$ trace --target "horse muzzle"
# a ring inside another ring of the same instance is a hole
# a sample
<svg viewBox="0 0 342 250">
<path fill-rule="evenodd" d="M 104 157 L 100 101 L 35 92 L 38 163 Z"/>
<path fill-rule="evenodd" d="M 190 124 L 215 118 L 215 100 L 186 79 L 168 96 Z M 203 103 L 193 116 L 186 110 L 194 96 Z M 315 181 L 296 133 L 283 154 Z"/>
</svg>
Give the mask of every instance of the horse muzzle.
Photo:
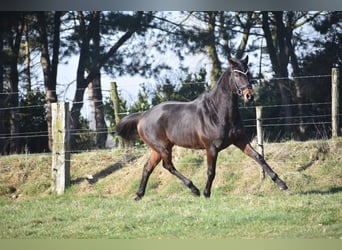
<svg viewBox="0 0 342 250">
<path fill-rule="evenodd" d="M 248 89 L 243 90 L 242 95 L 245 103 L 252 102 L 254 99 L 254 93 L 252 89 L 248 88 Z"/>
</svg>

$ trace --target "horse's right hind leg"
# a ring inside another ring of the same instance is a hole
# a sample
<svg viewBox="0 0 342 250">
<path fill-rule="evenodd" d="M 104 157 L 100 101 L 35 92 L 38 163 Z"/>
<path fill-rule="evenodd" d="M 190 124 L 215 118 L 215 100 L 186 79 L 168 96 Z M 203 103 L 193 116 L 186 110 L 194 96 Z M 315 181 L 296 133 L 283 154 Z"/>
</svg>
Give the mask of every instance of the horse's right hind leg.
<svg viewBox="0 0 342 250">
<path fill-rule="evenodd" d="M 138 190 L 136 194 L 137 195 L 135 199 L 135 201 L 137 201 L 141 199 L 144 196 L 147 183 L 150 175 L 153 171 L 156 166 L 157 166 L 161 159 L 161 154 L 156 151 L 152 150 L 151 155 L 149 159 L 144 166 L 141 182 Z"/>
</svg>

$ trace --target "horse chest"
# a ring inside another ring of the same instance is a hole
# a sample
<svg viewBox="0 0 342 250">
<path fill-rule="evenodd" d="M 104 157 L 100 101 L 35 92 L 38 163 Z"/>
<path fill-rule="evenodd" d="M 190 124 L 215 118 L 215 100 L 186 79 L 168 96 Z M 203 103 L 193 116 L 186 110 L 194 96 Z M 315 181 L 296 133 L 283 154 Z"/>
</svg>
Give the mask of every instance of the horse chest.
<svg viewBox="0 0 342 250">
<path fill-rule="evenodd" d="M 235 125 L 231 127 L 228 131 L 227 137 L 230 138 L 235 139 L 233 138 L 238 138 L 243 134 L 243 130 L 242 126 L 237 126 Z"/>
<path fill-rule="evenodd" d="M 212 144 L 217 148 L 225 148 L 232 144 L 233 143 L 239 138 L 240 138 L 244 131 L 242 126 L 233 125 L 233 126 L 222 127 L 219 132 L 215 138 L 212 138 Z"/>
</svg>

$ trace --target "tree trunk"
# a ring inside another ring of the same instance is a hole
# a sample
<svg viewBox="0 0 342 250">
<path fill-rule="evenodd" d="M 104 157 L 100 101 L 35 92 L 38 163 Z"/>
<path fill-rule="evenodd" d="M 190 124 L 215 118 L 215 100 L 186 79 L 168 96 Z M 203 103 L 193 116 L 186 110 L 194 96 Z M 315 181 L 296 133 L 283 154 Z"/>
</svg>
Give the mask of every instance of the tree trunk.
<svg viewBox="0 0 342 250">
<path fill-rule="evenodd" d="M 231 49 L 229 43 L 230 40 L 229 35 L 228 29 L 226 24 L 225 13 L 224 11 L 220 11 L 219 19 L 220 31 L 219 31 L 222 36 L 222 42 L 223 52 L 226 59 L 231 57 Z"/>
<path fill-rule="evenodd" d="M 110 57 L 114 55 L 117 51 L 137 30 L 141 28 L 140 24 L 144 15 L 141 11 L 136 14 L 136 24 L 129 27 L 128 31 L 123 35 L 120 38 L 108 51 L 97 58 L 95 62 L 90 65 L 90 40 L 93 36 L 92 32 L 96 29 L 96 12 L 90 17 L 90 21 L 87 27 L 85 23 L 85 17 L 81 11 L 79 14 L 81 41 L 80 55 L 77 73 L 76 87 L 76 91 L 71 112 L 72 121 L 70 126 L 73 131 L 77 130 L 79 128 L 79 124 L 80 112 L 83 105 L 83 102 L 82 102 L 85 89 L 96 77 L 99 77 L 99 73 L 101 68 L 107 61 Z M 75 138 L 73 134 L 71 134 L 70 139 L 72 146 L 75 141 Z M 106 126 L 104 122 L 99 122 L 100 129 L 102 129 Z M 99 106 L 98 112 L 102 112 L 100 106 L 104 105 L 97 103 Z M 102 120 L 101 115 L 99 115 L 97 119 L 100 121 Z M 85 79 L 84 75 L 86 71 L 88 74 Z M 100 98 L 99 96 L 96 98 Z M 103 140 L 103 138 L 99 140 Z"/>
<path fill-rule="evenodd" d="M 57 102 L 56 85 L 57 71 L 59 51 L 60 38 L 59 34 L 60 24 L 60 20 L 61 12 L 56 12 L 54 16 L 54 23 L 53 46 L 53 59 L 51 65 L 50 56 L 48 43 L 47 22 L 45 12 L 38 12 L 37 16 L 39 27 L 41 42 L 41 63 L 43 71 L 44 78 L 45 92 L 45 98 L 47 106 L 47 116 L 48 138 L 48 142 L 49 150 L 52 150 L 52 145 L 53 141 L 52 134 L 52 118 L 51 103 Z"/>
<path fill-rule="evenodd" d="M 96 131 L 96 146 L 99 148 L 105 148 L 107 139 L 107 126 L 105 122 L 104 115 L 104 105 L 102 99 L 101 86 L 100 73 L 97 78 L 96 76 L 88 86 L 89 90 L 89 95 L 92 102 L 92 107 L 95 119 Z"/>
<path fill-rule="evenodd" d="M 83 100 L 85 89 L 87 86 L 84 76 L 86 70 L 86 66 L 89 61 L 89 48 L 90 38 L 88 30 L 85 23 L 85 17 L 81 11 L 78 16 L 80 24 L 79 28 L 80 32 L 80 53 L 77 71 L 76 84 L 76 89 L 71 110 L 71 116 L 70 131 L 71 129 L 70 137 L 70 141 L 71 149 L 75 149 L 75 145 L 76 141 L 75 133 L 80 126 L 80 116 L 81 110 L 83 106 Z M 90 22 L 89 26 L 92 24 Z"/>
<path fill-rule="evenodd" d="M 289 60 L 288 59 L 288 50 L 286 46 L 286 31 L 284 27 L 283 20 L 283 11 L 277 11 L 272 13 L 266 12 L 262 12 L 262 26 L 268 50 L 272 65 L 273 70 L 275 73 L 276 78 L 278 78 L 277 83 L 280 91 L 282 108 L 284 116 L 284 124 L 291 124 L 291 119 L 292 113 L 289 105 L 291 100 L 290 95 L 288 82 L 288 72 L 287 68 Z M 269 14 L 273 18 L 272 22 L 274 25 L 271 30 L 271 25 L 269 22 Z M 285 126 L 285 131 L 289 131 L 289 126 Z"/>
<path fill-rule="evenodd" d="M 305 134 L 306 128 L 302 117 L 303 115 L 303 106 L 300 104 L 303 104 L 303 94 L 301 86 L 301 80 L 295 77 L 300 77 L 300 70 L 297 57 L 295 53 L 295 49 L 292 42 L 293 24 L 292 25 L 294 12 L 288 12 L 287 17 L 287 21 L 286 38 L 288 50 L 289 52 L 290 60 L 293 70 L 293 75 L 295 78 L 294 80 L 295 90 L 296 103 L 299 103 L 298 107 L 299 125 L 299 133 L 301 137 Z"/>
<path fill-rule="evenodd" d="M 101 83 L 101 78 L 100 69 L 98 68 L 95 73 L 95 77 L 89 85 L 89 93 L 91 93 L 91 98 L 93 111 L 95 119 L 96 131 L 96 146 L 99 148 L 105 148 L 107 139 L 107 126 L 105 122 L 104 115 L 104 105 L 102 100 Z M 92 60 L 97 65 L 100 59 L 100 12 L 93 12 L 93 27 L 91 31 L 91 35 L 93 40 L 93 46 Z"/>
<path fill-rule="evenodd" d="M 3 34 L 4 33 L 0 32 L 0 47 L 1 55 L 2 55 L 0 59 L 0 118 L 1 116 L 0 122 L 0 155 L 6 154 L 5 153 L 5 141 L 2 137 L 1 135 L 4 135 L 5 133 L 5 126 L 4 121 L 5 123 L 4 115 L 5 113 L 3 109 L 4 107 L 5 102 L 4 83 L 4 63 L 5 65 L 3 51 L 4 47 Z M 0 20 L 2 23 L 2 19 L 0 16 Z"/>
<path fill-rule="evenodd" d="M 253 16 L 253 12 L 248 12 L 247 17 L 246 23 L 244 24 L 242 24 L 243 30 L 242 38 L 240 42 L 240 44 L 237 51 L 236 56 L 238 58 L 242 58 L 244 52 L 245 52 L 249 36 L 251 27 L 252 27 L 253 22 L 252 18 Z"/>
<path fill-rule="evenodd" d="M 20 151 L 20 140 L 18 136 L 20 132 L 19 119 L 19 114 L 18 110 L 19 104 L 19 94 L 18 82 L 19 82 L 17 66 L 17 56 L 12 56 L 14 57 L 11 57 L 9 78 L 10 82 L 10 87 L 11 91 L 10 98 L 10 107 L 13 107 L 10 111 L 10 133 L 13 138 L 11 139 L 10 146 L 10 153 L 19 153 Z"/>
<path fill-rule="evenodd" d="M 4 117 L 5 113 L 3 109 L 4 107 L 5 102 L 4 83 L 4 76 L 3 78 L 4 70 L 4 58 L 0 58 L 0 118 L 1 116 L 0 122 L 0 154 L 2 155 L 6 154 L 6 148 L 5 139 L 1 138 L 2 137 L 1 135 L 7 134 L 5 132 L 4 120 L 5 121 Z M 3 34 L 3 30 L 0 30 L 0 51 L 3 51 L 3 38 L 4 40 Z"/>
<path fill-rule="evenodd" d="M 208 37 L 207 48 L 209 57 L 212 63 L 212 66 L 210 74 L 210 87 L 212 88 L 216 83 L 220 76 L 222 72 L 221 64 L 219 60 L 216 48 L 215 38 L 215 34 L 216 20 L 217 12 L 208 12 L 209 17 L 208 26 Z"/>
<path fill-rule="evenodd" d="M 25 55 L 26 69 L 25 69 L 27 85 L 27 90 L 29 93 L 32 89 L 31 74 L 31 73 L 30 69 L 31 65 L 30 46 L 29 39 L 29 28 L 27 24 L 25 24 L 25 45 L 24 43 L 25 49 Z"/>
<path fill-rule="evenodd" d="M 11 91 L 10 100 L 10 107 L 13 107 L 10 112 L 10 132 L 13 137 L 10 143 L 10 153 L 20 153 L 20 140 L 18 136 L 20 132 L 19 115 L 19 86 L 18 88 L 19 80 L 19 75 L 17 67 L 18 63 L 19 53 L 21 40 L 23 29 L 23 25 L 22 18 L 18 17 L 19 20 L 16 20 L 13 27 L 16 29 L 15 33 L 9 32 L 12 33 L 8 38 L 8 41 L 11 49 L 9 59 L 9 63 L 10 69 L 9 78 Z"/>
</svg>

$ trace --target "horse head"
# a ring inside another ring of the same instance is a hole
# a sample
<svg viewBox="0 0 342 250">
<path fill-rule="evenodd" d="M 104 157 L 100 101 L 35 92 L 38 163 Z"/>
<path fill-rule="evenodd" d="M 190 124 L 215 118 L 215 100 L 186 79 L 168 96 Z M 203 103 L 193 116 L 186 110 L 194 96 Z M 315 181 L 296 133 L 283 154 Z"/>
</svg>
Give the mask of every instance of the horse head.
<svg viewBox="0 0 342 250">
<path fill-rule="evenodd" d="M 234 84 L 233 90 L 235 88 L 236 92 L 234 92 L 238 95 L 243 97 L 245 103 L 253 101 L 254 97 L 254 94 L 250 80 L 250 74 L 248 68 L 248 54 L 244 59 L 240 60 L 231 58 L 229 58 L 230 70 L 230 78 L 231 76 L 230 82 Z"/>
</svg>

